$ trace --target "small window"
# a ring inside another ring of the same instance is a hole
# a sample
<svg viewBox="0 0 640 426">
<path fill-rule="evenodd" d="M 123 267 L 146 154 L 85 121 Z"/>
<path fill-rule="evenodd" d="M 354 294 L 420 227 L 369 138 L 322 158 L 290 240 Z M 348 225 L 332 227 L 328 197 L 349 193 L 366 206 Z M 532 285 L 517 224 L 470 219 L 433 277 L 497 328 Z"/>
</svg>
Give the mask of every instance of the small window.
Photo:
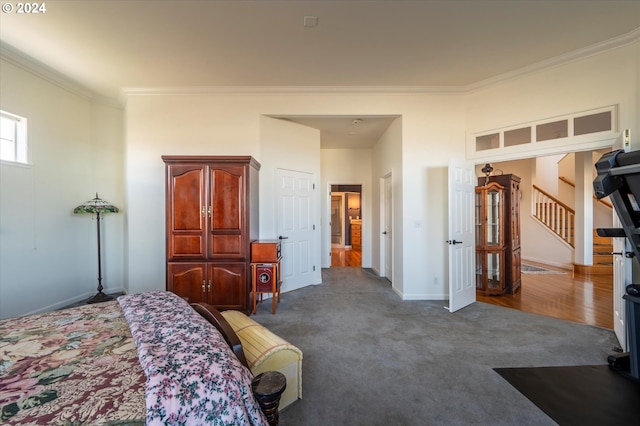
<svg viewBox="0 0 640 426">
<path fill-rule="evenodd" d="M 26 137 L 27 119 L 8 113 L 4 111 L 0 111 L 0 160 L 12 162 L 27 163 L 27 146 Z"/>
<path fill-rule="evenodd" d="M 612 115 L 610 110 L 605 112 L 592 114 L 574 118 L 574 135 L 580 135 L 612 130 Z"/>
<path fill-rule="evenodd" d="M 527 144 L 531 143 L 531 127 L 526 127 L 524 128 L 509 130 L 504 132 L 504 147 L 518 145 Z"/>
<path fill-rule="evenodd" d="M 543 141 L 564 138 L 568 137 L 568 120 L 561 120 L 553 122 L 540 124 L 536 126 L 536 141 Z"/>
<path fill-rule="evenodd" d="M 486 135 L 476 137 L 476 150 L 479 151 L 491 149 L 499 148 L 499 133 L 492 134 Z"/>
</svg>

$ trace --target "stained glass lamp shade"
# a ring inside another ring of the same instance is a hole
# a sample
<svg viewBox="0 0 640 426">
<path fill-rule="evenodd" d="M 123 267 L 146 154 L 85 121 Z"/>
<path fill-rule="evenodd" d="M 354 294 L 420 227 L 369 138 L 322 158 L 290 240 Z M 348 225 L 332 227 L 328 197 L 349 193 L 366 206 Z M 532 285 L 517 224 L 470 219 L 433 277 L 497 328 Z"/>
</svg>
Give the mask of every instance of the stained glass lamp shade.
<svg viewBox="0 0 640 426">
<path fill-rule="evenodd" d="M 100 226 L 101 214 L 106 213 L 118 213 L 118 208 L 106 201 L 99 198 L 96 192 L 96 197 L 78 206 L 74 210 L 74 214 L 83 214 L 88 213 L 96 215 L 97 227 L 98 260 L 98 285 L 97 289 L 98 293 L 87 301 L 87 303 L 97 303 L 112 300 L 112 297 L 103 293 L 101 270 L 101 254 L 100 231 Z"/>
<path fill-rule="evenodd" d="M 96 197 L 80 205 L 74 209 L 74 214 L 91 213 L 116 213 L 119 211 L 117 207 L 114 206 L 108 202 L 98 197 L 98 195 L 96 192 Z"/>
</svg>

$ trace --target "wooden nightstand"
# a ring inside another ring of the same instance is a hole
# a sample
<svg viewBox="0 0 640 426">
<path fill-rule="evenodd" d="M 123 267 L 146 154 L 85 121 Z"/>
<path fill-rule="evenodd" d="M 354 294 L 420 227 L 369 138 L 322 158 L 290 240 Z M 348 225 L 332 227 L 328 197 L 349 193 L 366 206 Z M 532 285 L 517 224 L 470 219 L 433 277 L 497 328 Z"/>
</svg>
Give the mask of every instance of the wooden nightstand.
<svg viewBox="0 0 640 426">
<path fill-rule="evenodd" d="M 357 249 L 361 249 L 361 220 L 352 220 L 350 224 L 351 230 L 351 242 L 352 248 Z"/>
<path fill-rule="evenodd" d="M 280 272 L 281 250 L 281 244 L 279 240 L 273 241 L 255 241 L 251 243 L 252 292 L 253 308 L 253 314 L 257 314 L 257 302 L 263 300 L 263 294 L 267 293 L 272 295 L 272 314 L 276 314 L 276 303 L 280 303 L 280 291 L 281 285 Z"/>
</svg>

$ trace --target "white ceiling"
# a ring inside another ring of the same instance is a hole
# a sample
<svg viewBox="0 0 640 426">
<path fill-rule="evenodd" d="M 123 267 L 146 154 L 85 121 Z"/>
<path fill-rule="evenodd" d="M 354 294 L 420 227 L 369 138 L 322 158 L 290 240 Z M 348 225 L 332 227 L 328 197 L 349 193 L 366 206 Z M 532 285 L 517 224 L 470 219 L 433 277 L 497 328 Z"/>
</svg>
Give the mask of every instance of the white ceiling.
<svg viewBox="0 0 640 426">
<path fill-rule="evenodd" d="M 57 71 L 101 96 L 118 99 L 124 90 L 139 88 L 151 89 L 246 88 L 337 90 L 341 88 L 403 90 L 467 90 L 487 80 L 566 55 L 633 32 L 640 28 L 640 0 L 432 0 L 412 1 L 392 0 L 256 1 L 180 0 L 158 1 L 91 0 L 77 1 L 47 0 L 45 14 L 0 13 L 0 40 L 5 51 L 16 51 Z M 336 138 L 326 136 L 331 131 L 353 132 L 352 119 L 363 118 L 362 129 L 374 124 L 383 132 L 391 117 L 353 117 L 289 117 L 322 130 L 323 146 Z M 317 27 L 304 27 L 305 16 L 317 16 Z M 360 140 L 357 136 L 342 134 L 341 139 Z"/>
<path fill-rule="evenodd" d="M 280 118 L 295 122 L 320 130 L 321 142 L 321 148 L 326 149 L 364 149 L 372 147 L 373 145 L 387 129 L 391 122 L 399 116 L 373 116 L 367 115 L 345 116 L 307 116 L 289 115 L 287 116 L 274 116 L 274 118 Z"/>
</svg>

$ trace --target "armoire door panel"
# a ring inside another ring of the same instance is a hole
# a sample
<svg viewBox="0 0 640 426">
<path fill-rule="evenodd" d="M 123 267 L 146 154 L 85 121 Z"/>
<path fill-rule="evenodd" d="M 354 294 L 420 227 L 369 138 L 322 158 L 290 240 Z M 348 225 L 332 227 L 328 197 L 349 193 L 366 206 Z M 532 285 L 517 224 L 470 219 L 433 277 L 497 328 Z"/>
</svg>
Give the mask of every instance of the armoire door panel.
<svg viewBox="0 0 640 426">
<path fill-rule="evenodd" d="M 177 263 L 169 262 L 167 266 L 167 290 L 172 292 L 182 297 L 186 297 L 190 303 L 203 302 L 207 302 L 206 271 L 206 264 L 202 263 Z"/>
<path fill-rule="evenodd" d="M 205 210 L 204 186 L 205 182 L 204 177 L 204 168 L 196 166 L 184 167 L 186 166 L 171 166 L 170 170 L 171 176 L 171 186 L 172 204 L 171 208 L 172 214 L 172 231 L 191 231 L 204 232 L 206 208 Z"/>
<path fill-rule="evenodd" d="M 244 191 L 242 174 L 244 170 L 242 167 L 212 168 L 210 174 L 210 185 L 212 209 L 210 220 L 210 228 L 212 232 L 219 231 L 242 230 L 243 224 L 242 216 Z"/>
<path fill-rule="evenodd" d="M 197 235 L 179 234 L 174 234 L 171 238 L 172 240 L 170 257 L 173 259 L 178 258 L 200 258 L 204 259 L 206 255 L 203 242 L 204 239 L 202 233 Z"/>
<path fill-rule="evenodd" d="M 225 309 L 241 309 L 245 307 L 248 302 L 248 295 L 246 265 L 245 263 L 233 263 L 229 264 L 209 264 L 209 277 L 211 284 L 211 288 L 209 296 L 210 303 Z"/>
<path fill-rule="evenodd" d="M 243 244 L 244 239 L 242 235 L 211 235 L 211 243 L 210 258 L 244 258 L 246 249 L 245 244 Z"/>
<path fill-rule="evenodd" d="M 168 259 L 189 258 L 206 258 L 205 229 L 206 223 L 205 194 L 205 167 L 201 165 L 182 165 L 170 164 L 168 168 L 168 187 L 167 200 L 168 204 L 167 215 L 168 226 L 167 233 L 168 238 L 167 253 Z"/>
</svg>

